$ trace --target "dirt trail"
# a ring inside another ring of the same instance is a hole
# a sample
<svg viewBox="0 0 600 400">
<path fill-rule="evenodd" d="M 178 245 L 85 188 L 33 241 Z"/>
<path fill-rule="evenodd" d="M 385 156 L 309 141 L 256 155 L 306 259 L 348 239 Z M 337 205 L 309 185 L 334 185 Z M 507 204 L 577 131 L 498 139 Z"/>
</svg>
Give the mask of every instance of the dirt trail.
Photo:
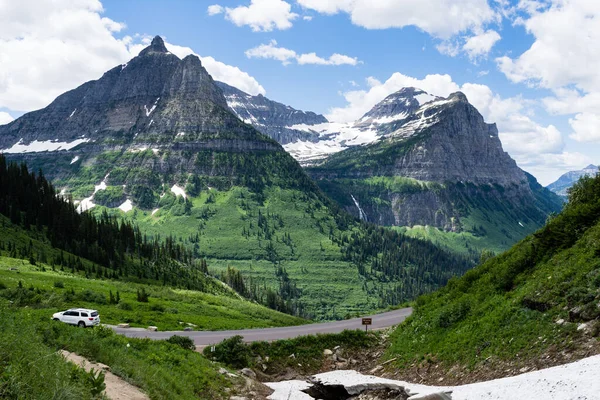
<svg viewBox="0 0 600 400">
<path fill-rule="evenodd" d="M 105 372 L 105 382 L 106 386 L 105 395 L 112 400 L 149 400 L 150 398 L 138 388 L 132 385 L 110 372 L 110 367 L 103 364 L 92 362 L 74 353 L 63 350 L 59 352 L 67 360 L 83 368 L 89 372 L 92 368 L 96 371 L 100 370 Z"/>
</svg>

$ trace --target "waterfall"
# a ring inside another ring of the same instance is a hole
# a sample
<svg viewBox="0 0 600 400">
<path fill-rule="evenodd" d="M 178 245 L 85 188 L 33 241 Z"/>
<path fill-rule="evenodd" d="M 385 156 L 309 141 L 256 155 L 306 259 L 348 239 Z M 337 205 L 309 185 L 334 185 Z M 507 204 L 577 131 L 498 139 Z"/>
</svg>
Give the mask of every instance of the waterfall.
<svg viewBox="0 0 600 400">
<path fill-rule="evenodd" d="M 351 193 L 351 197 L 353 201 L 359 212 L 359 219 L 365 221 L 367 221 L 367 219 L 366 215 L 358 202 L 352 194 Z"/>
</svg>

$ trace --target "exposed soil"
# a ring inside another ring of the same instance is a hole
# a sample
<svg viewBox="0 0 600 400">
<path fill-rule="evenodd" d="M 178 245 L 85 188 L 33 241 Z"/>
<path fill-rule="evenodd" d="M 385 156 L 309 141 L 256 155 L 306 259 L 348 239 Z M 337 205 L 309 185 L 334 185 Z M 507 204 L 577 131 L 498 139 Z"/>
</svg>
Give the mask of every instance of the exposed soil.
<svg viewBox="0 0 600 400">
<path fill-rule="evenodd" d="M 92 368 L 96 371 L 105 371 L 105 383 L 106 385 L 105 396 L 112 400 L 149 400 L 150 398 L 138 388 L 132 385 L 110 372 L 110 367 L 103 364 L 92 362 L 74 353 L 63 350 L 59 351 L 65 359 L 83 368 L 89 372 Z"/>
</svg>

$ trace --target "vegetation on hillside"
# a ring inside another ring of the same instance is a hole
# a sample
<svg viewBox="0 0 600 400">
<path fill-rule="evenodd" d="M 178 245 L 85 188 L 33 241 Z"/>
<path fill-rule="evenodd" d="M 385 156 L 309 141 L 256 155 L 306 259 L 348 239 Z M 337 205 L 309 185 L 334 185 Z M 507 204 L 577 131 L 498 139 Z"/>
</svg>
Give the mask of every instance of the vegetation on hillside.
<svg viewBox="0 0 600 400">
<path fill-rule="evenodd" d="M 397 358 L 398 366 L 406 367 L 424 361 L 442 364 L 449 367 L 457 364 L 472 368 L 496 360 L 515 360 L 540 359 L 540 354 L 552 348 L 559 353 L 563 350 L 575 351 L 579 346 L 587 346 L 586 339 L 600 334 L 600 201 L 600 178 L 584 178 L 570 190 L 569 202 L 561 213 L 547 221 L 546 226 L 501 255 L 492 258 L 459 278 L 452 279 L 445 288 L 417 300 L 414 314 L 394 333 L 388 356 Z"/>
</svg>

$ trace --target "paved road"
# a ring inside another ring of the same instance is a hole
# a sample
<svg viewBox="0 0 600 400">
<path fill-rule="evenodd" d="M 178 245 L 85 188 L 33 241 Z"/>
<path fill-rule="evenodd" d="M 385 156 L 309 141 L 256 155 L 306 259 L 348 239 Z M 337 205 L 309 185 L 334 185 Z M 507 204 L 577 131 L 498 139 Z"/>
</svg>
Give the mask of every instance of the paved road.
<svg viewBox="0 0 600 400">
<path fill-rule="evenodd" d="M 141 338 L 148 338 L 156 340 L 166 339 L 174 335 L 186 336 L 192 338 L 197 346 L 204 346 L 218 343 L 227 338 L 237 335 L 241 335 L 246 342 L 261 341 L 268 341 L 293 338 L 300 336 L 322 333 L 338 333 L 344 330 L 363 329 L 361 318 L 356 318 L 347 320 L 315 324 L 287 327 L 239 330 L 219 331 L 170 331 L 154 332 L 141 328 L 120 328 L 112 326 L 115 331 L 128 337 Z M 373 325 L 369 329 L 378 329 L 390 327 L 398 324 L 405 320 L 412 312 L 411 307 L 397 310 L 371 316 Z"/>
</svg>

